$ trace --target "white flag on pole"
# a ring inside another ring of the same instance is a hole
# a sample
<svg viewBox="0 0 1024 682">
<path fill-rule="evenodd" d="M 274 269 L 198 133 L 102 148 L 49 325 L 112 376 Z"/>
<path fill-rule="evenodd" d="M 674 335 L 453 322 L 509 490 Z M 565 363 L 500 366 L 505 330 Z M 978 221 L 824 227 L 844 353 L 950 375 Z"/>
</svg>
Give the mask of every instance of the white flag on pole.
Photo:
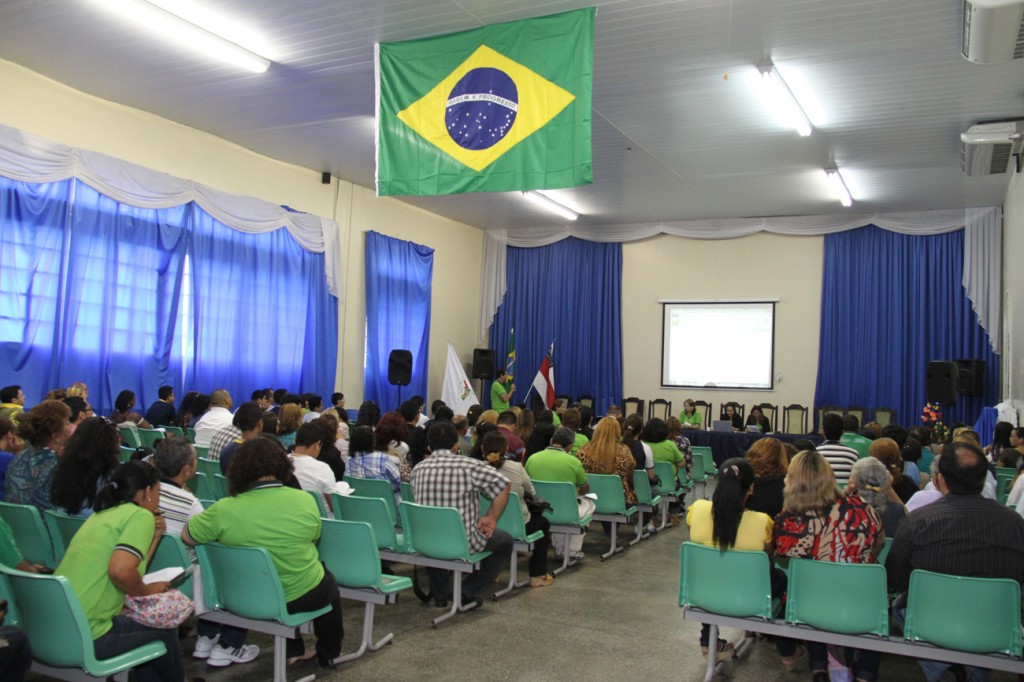
<svg viewBox="0 0 1024 682">
<path fill-rule="evenodd" d="M 449 341 L 446 366 L 441 399 L 452 409 L 455 414 L 461 414 L 465 415 L 470 407 L 479 402 L 452 344 Z"/>
</svg>

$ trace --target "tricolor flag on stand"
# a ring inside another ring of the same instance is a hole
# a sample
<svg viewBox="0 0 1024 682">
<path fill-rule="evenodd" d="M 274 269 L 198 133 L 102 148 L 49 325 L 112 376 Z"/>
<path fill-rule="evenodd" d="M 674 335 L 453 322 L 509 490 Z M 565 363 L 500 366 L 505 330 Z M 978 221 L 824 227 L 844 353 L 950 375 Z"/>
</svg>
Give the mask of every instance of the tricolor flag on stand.
<svg viewBox="0 0 1024 682">
<path fill-rule="evenodd" d="M 595 7 L 558 14 L 498 24 L 444 36 L 393 43 L 378 43 L 376 49 L 377 119 L 377 160 L 376 183 L 378 195 L 426 195 L 565 188 L 593 182 L 591 149 L 592 87 Z"/>
<path fill-rule="evenodd" d="M 514 379 L 516 359 L 515 346 L 515 337 L 514 326 L 510 331 L 508 350 L 505 366 L 508 382 L 512 382 Z"/>
<path fill-rule="evenodd" d="M 536 391 L 543 400 L 548 408 L 554 407 L 555 398 L 554 375 L 553 352 L 554 342 L 552 342 L 542 362 L 539 370 L 532 384 L 532 389 Z"/>
<path fill-rule="evenodd" d="M 467 414 L 469 407 L 479 402 L 466 374 L 463 366 L 451 343 L 449 341 L 446 366 L 443 384 L 441 399 L 452 409 L 455 414 Z"/>
</svg>

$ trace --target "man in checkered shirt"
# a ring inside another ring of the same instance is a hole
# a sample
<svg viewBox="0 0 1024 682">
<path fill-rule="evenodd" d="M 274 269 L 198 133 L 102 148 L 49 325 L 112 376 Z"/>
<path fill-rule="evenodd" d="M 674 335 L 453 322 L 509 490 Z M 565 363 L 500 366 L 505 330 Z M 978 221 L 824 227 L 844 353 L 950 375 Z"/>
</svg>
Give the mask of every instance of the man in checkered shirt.
<svg viewBox="0 0 1024 682">
<path fill-rule="evenodd" d="M 478 570 L 463 581 L 463 603 L 482 602 L 478 592 L 493 581 L 504 565 L 508 564 L 514 541 L 508 533 L 497 528 L 497 523 L 509 499 L 510 483 L 494 469 L 480 461 L 458 454 L 459 437 L 455 427 L 450 422 L 437 422 L 430 427 L 427 436 L 428 456 L 413 469 L 410 479 L 416 503 L 434 506 L 454 507 L 459 511 L 464 521 L 470 552 L 492 551 L 491 555 L 482 561 Z M 446 606 L 451 591 L 448 570 L 428 568 L 432 595 L 438 608 Z M 480 516 L 479 494 L 494 500 L 486 515 Z"/>
</svg>

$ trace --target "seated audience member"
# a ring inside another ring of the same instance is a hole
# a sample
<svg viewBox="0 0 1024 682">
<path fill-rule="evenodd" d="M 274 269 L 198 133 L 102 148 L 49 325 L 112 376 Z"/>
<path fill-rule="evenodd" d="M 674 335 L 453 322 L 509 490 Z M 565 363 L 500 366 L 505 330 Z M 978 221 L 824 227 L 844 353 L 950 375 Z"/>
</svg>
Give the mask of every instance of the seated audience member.
<svg viewBox="0 0 1024 682">
<path fill-rule="evenodd" d="M 379 407 L 372 401 L 364 401 L 361 405 L 357 413 L 356 426 L 364 426 L 376 427 L 380 419 L 381 415 Z"/>
<path fill-rule="evenodd" d="M 720 415 L 720 420 L 725 421 L 730 421 L 734 431 L 742 431 L 744 427 L 744 420 L 738 412 L 735 404 L 730 402 L 725 404 Z"/>
<path fill-rule="evenodd" d="M 507 452 L 508 458 L 521 463 L 525 454 L 525 443 L 514 433 L 517 426 L 517 417 L 511 410 L 501 413 L 498 417 L 497 424 L 505 436 L 508 445 Z"/>
<path fill-rule="evenodd" d="M 617 418 L 623 418 L 622 407 L 616 404 L 611 404 L 606 411 L 605 416 L 609 416 Z"/>
<path fill-rule="evenodd" d="M 460 439 L 460 443 L 459 452 L 466 453 L 473 447 L 473 439 L 469 427 L 468 420 L 465 415 L 455 415 L 452 420 L 452 423 L 455 427 Z"/>
<path fill-rule="evenodd" d="M 188 428 L 193 428 L 197 418 L 203 414 L 209 407 L 209 398 L 195 391 L 191 391 L 186 393 L 182 400 L 175 419 L 175 425 L 184 430 Z M 203 400 L 199 400 L 202 396 Z"/>
<path fill-rule="evenodd" d="M 691 399 L 686 399 L 683 403 L 683 409 L 678 418 L 684 429 L 701 429 L 703 426 L 703 418 L 701 414 L 696 411 L 695 402 Z"/>
<path fill-rule="evenodd" d="M 905 444 L 906 440 L 909 436 L 908 431 L 898 424 L 891 423 L 883 427 L 881 437 L 890 438 L 896 442 L 897 446 L 901 449 Z"/>
<path fill-rule="evenodd" d="M 401 473 L 398 462 L 384 452 L 374 449 L 374 430 L 368 426 L 357 426 L 352 431 L 349 446 L 349 459 L 347 465 L 347 472 L 350 477 L 361 478 L 387 480 L 395 497 L 396 505 L 401 503 Z"/>
<path fill-rule="evenodd" d="M 422 396 L 414 395 L 409 401 L 416 406 L 418 416 L 416 420 L 415 426 L 422 428 L 426 425 L 429 420 L 425 412 L 425 400 Z"/>
<path fill-rule="evenodd" d="M 176 411 L 174 407 L 175 396 L 173 387 L 169 386 L 161 386 L 158 390 L 158 400 L 153 403 L 146 412 L 145 420 L 151 424 L 153 428 L 157 428 L 175 425 Z"/>
<path fill-rule="evenodd" d="M 676 475 L 680 466 L 685 466 L 685 459 L 675 443 L 669 439 L 669 432 L 666 422 L 658 418 L 653 418 L 645 424 L 641 433 L 641 440 L 650 447 L 654 461 L 667 461 L 673 465 L 673 474 Z"/>
<path fill-rule="evenodd" d="M 523 463 L 528 460 L 531 455 L 544 449 L 548 446 L 556 428 L 551 422 L 538 422 L 535 426 L 527 445 Z"/>
<path fill-rule="evenodd" d="M 654 469 L 654 463 L 653 452 L 650 446 L 644 443 L 640 439 L 644 423 L 638 414 L 631 414 L 623 420 L 622 433 L 623 444 L 629 449 L 634 459 L 634 469 L 641 469 L 645 471 L 652 485 L 659 483 L 657 475 Z"/>
<path fill-rule="evenodd" d="M 252 391 L 250 401 L 258 404 L 265 412 L 270 411 L 270 409 L 273 404 L 273 390 L 269 388 L 260 388 Z"/>
<path fill-rule="evenodd" d="M 302 423 L 304 424 L 320 417 L 323 409 L 323 402 L 321 396 L 313 393 L 309 393 L 305 395 L 308 411 L 302 416 Z"/>
<path fill-rule="evenodd" d="M 492 409 L 483 411 L 479 416 L 476 423 L 478 427 L 482 423 L 489 423 L 497 426 L 497 420 L 499 413 L 495 410 Z"/>
<path fill-rule="evenodd" d="M 938 470 L 938 458 L 934 458 L 931 463 L 930 480 L 928 484 L 912 496 L 905 504 L 908 514 L 919 508 L 932 503 L 942 498 L 942 493 L 935 486 L 934 477 Z"/>
<path fill-rule="evenodd" d="M 774 536 L 776 550 L 779 556 L 849 563 L 872 563 L 885 544 L 881 522 L 875 510 L 857 496 L 843 496 L 838 488 L 832 468 L 820 452 L 801 451 L 791 460 L 786 478 L 784 509 L 775 519 Z M 813 682 L 830 680 L 827 647 L 825 643 L 807 642 Z M 878 679 L 880 653 L 863 650 L 853 652 L 857 659 L 857 680 L 872 682 Z"/>
<path fill-rule="evenodd" d="M 18 433 L 27 443 L 27 448 L 14 457 L 8 467 L 5 480 L 4 501 L 9 503 L 34 505 L 41 510 L 56 508 L 51 500 L 52 482 L 58 459 L 58 454 L 63 452 L 66 443 L 71 434 L 70 419 L 71 410 L 66 404 L 56 401 L 43 401 L 21 415 L 18 421 Z"/>
<path fill-rule="evenodd" d="M 962 426 L 952 430 L 952 442 L 966 442 L 974 445 L 980 448 L 980 435 L 970 427 Z"/>
<path fill-rule="evenodd" d="M 859 433 L 859 420 L 855 414 L 847 414 L 842 417 L 843 433 L 840 439 L 840 443 L 855 450 L 858 454 L 858 458 L 864 458 L 868 456 L 868 449 L 873 438 L 867 438 Z"/>
<path fill-rule="evenodd" d="M 921 485 L 921 474 L 918 463 L 921 459 L 922 449 L 921 444 L 913 438 L 908 437 L 904 446 L 901 451 L 900 455 L 904 465 L 904 474 L 908 478 L 920 489 Z"/>
<path fill-rule="evenodd" d="M 107 484 L 97 494 L 94 512 L 74 535 L 55 573 L 67 579 L 78 598 L 89 625 L 97 659 L 106 659 L 133 649 L 151 641 L 161 641 L 166 647 L 166 654 L 133 668 L 138 681 L 182 682 L 184 675 L 177 628 L 161 629 L 144 626 L 121 614 L 126 596 L 138 597 L 166 592 L 170 587 L 167 581 L 144 583 L 140 566 L 152 558 L 165 527 L 163 517 L 154 515 L 159 501 L 159 472 L 154 466 L 141 462 L 125 462 L 116 468 Z"/>
<path fill-rule="evenodd" d="M 283 482 L 292 476 L 292 464 L 282 446 L 269 438 L 255 438 L 240 445 L 228 470 L 229 496 L 220 500 L 204 512 L 189 519 L 181 534 L 182 539 L 188 546 L 216 541 L 229 546 L 260 547 L 267 549 L 280 577 L 288 612 L 293 613 L 316 610 L 329 605 L 331 610 L 312 621 L 316 637 L 315 655 L 322 668 L 335 668 L 334 660 L 340 655 L 343 632 L 341 604 L 337 585 L 332 574 L 320 563 L 315 543 L 321 534 L 321 518 L 315 502 L 307 493 L 284 486 Z M 287 652 L 290 664 L 308 659 L 303 640 L 296 630 L 296 637 L 288 639 Z"/>
<path fill-rule="evenodd" d="M 688 475 L 692 471 L 693 461 L 690 440 L 684 436 L 684 430 L 680 421 L 675 416 L 670 416 L 665 420 L 665 424 L 668 431 L 667 438 L 674 443 L 679 451 L 682 455 L 686 471 Z"/>
<path fill-rule="evenodd" d="M 8 419 L 0 417 L 0 501 L 3 501 L 3 493 L 8 466 L 14 458 L 14 453 L 17 453 L 24 449 L 24 442 L 18 437 L 14 423 Z"/>
<path fill-rule="evenodd" d="M 535 427 L 536 421 L 534 411 L 527 409 L 523 409 L 517 416 L 517 422 L 515 430 L 515 435 L 524 443 L 524 451 L 518 461 L 522 462 L 525 455 L 525 445 L 529 440 Z"/>
<path fill-rule="evenodd" d="M 482 406 L 478 404 L 474 404 L 468 408 L 466 415 L 468 424 L 471 431 L 475 428 L 477 422 L 480 416 L 484 411 Z"/>
<path fill-rule="evenodd" d="M 331 404 L 339 413 L 339 415 L 344 417 L 343 421 L 348 422 L 348 416 L 345 407 L 345 397 L 343 393 L 339 392 L 333 392 L 331 398 Z"/>
<path fill-rule="evenodd" d="M 384 414 L 380 419 L 374 430 L 374 451 L 384 454 L 392 458 L 399 468 L 402 481 L 408 482 L 412 468 L 408 458 L 409 448 L 406 442 L 410 428 L 401 414 L 392 411 Z"/>
<path fill-rule="evenodd" d="M 446 422 L 451 423 L 455 416 L 453 410 L 441 401 L 436 399 L 432 410 L 433 418 L 425 423 L 422 427 L 426 433 L 430 426 L 438 422 Z"/>
<path fill-rule="evenodd" d="M 892 477 L 882 462 L 873 456 L 860 460 L 854 465 L 849 482 L 843 493 L 847 495 L 856 495 L 875 510 L 880 519 L 886 537 L 893 537 L 899 525 L 907 515 L 906 508 L 893 489 L 891 483 Z"/>
<path fill-rule="evenodd" d="M 1001 449 L 996 466 L 1019 468 L 1024 464 L 1024 436 L 1024 427 L 1015 427 L 1011 431 L 1008 437 L 1010 447 Z"/>
<path fill-rule="evenodd" d="M 296 434 L 295 445 L 292 455 L 294 473 L 303 490 L 316 492 L 323 497 L 324 506 L 329 519 L 334 517 L 330 512 L 332 501 L 331 496 L 336 490 L 336 481 L 334 477 L 334 473 L 328 465 L 318 460 L 325 436 L 322 428 L 316 424 L 309 423 L 301 426 Z"/>
<path fill-rule="evenodd" d="M 903 472 L 903 463 L 897 442 L 890 438 L 884 437 L 872 442 L 869 451 L 870 456 L 881 461 L 892 476 L 892 487 L 901 502 L 905 504 L 918 490 L 917 486 Z"/>
<path fill-rule="evenodd" d="M 574 442 L 570 452 L 571 455 L 576 456 L 581 448 L 589 441 L 588 437 L 580 431 L 582 423 L 582 418 L 579 409 L 575 408 L 570 408 L 565 410 L 562 416 L 562 425 L 572 430 L 574 434 Z"/>
<path fill-rule="evenodd" d="M 294 445 L 297 430 L 302 424 L 302 411 L 300 406 L 296 403 L 286 403 L 281 405 L 278 414 L 278 438 L 286 448 Z"/>
<path fill-rule="evenodd" d="M 464 453 L 470 457 L 481 461 L 485 460 L 485 454 L 483 450 L 483 439 L 488 435 L 492 433 L 497 432 L 504 434 L 505 432 L 495 425 L 488 422 L 478 422 L 476 433 L 475 441 L 468 453 Z"/>
<path fill-rule="evenodd" d="M 967 443 L 955 442 L 942 448 L 934 481 L 943 498 L 910 514 L 898 529 L 886 560 L 888 585 L 891 591 L 902 593 L 908 589 L 911 572 L 918 569 L 951 575 L 987 578 L 1006 578 L 1019 582 L 1024 581 L 1024 519 L 996 501 L 981 497 L 988 469 L 986 459 L 979 447 Z M 941 680 L 949 663 L 920 660 L 927 682 Z M 987 680 L 987 671 L 967 666 L 967 680 Z M 902 612 L 898 602 L 894 606 L 898 621 Z"/>
<path fill-rule="evenodd" d="M 578 409 L 580 413 L 580 427 L 579 432 L 587 438 L 588 440 L 593 438 L 593 411 L 591 407 L 587 405 L 578 405 L 576 409 Z"/>
<path fill-rule="evenodd" d="M 54 472 L 51 499 L 58 511 L 74 516 L 87 517 L 93 513 L 98 491 L 106 485 L 112 472 L 119 465 L 120 438 L 115 426 L 101 418 L 94 417 L 85 420 L 68 440 Z"/>
<path fill-rule="evenodd" d="M 746 503 L 747 508 L 753 511 L 763 512 L 773 519 L 783 509 L 783 496 L 785 476 L 788 468 L 789 456 L 784 444 L 776 438 L 767 437 L 755 440 L 745 454 L 745 458 L 750 464 L 754 473 L 754 484 Z"/>
<path fill-rule="evenodd" d="M 503 433 L 493 432 L 484 437 L 482 445 L 485 461 L 492 466 L 510 483 L 511 491 L 518 495 L 525 524 L 526 533 L 530 534 L 539 530 L 543 532 L 543 537 L 534 543 L 529 564 L 530 581 L 531 587 L 542 587 L 551 585 L 554 579 L 547 569 L 548 551 L 551 544 L 550 523 L 541 513 L 531 514 L 527 504 L 528 499 L 537 496 L 532 482 L 522 465 L 507 458 L 507 442 Z"/>
<path fill-rule="evenodd" d="M 1024 455 L 1024 427 L 1017 427 L 1013 429 L 1009 438 L 1011 445 L 1020 455 Z M 1018 470 L 1024 463 L 1024 458 L 1018 456 L 1017 461 Z"/>
<path fill-rule="evenodd" d="M 847 482 L 853 465 L 859 458 L 858 452 L 853 448 L 843 445 L 840 440 L 843 434 L 843 417 L 834 413 L 824 414 L 822 421 L 822 434 L 825 440 L 816 449 L 830 465 L 835 476 L 837 484 L 844 486 Z"/>
<path fill-rule="evenodd" d="M 338 422 L 334 414 L 324 411 L 320 417 L 310 422 L 320 428 L 323 434 L 321 449 L 318 461 L 329 466 L 336 481 L 342 481 L 345 475 L 346 465 L 336 444 L 338 436 Z"/>
<path fill-rule="evenodd" d="M 612 417 L 603 417 L 594 432 L 594 438 L 582 447 L 577 456 L 588 474 L 607 474 L 616 475 L 620 478 L 627 507 L 637 504 L 637 498 L 633 486 L 633 474 L 635 467 L 635 461 L 629 448 L 620 442 L 621 430 L 618 420 Z"/>
<path fill-rule="evenodd" d="M 95 416 L 95 412 L 89 403 L 84 398 L 77 396 L 69 396 L 62 401 L 70 408 L 70 415 L 69 420 L 71 428 L 71 433 L 86 419 Z"/>
<path fill-rule="evenodd" d="M 153 462 L 161 475 L 158 509 L 166 522 L 166 534 L 179 536 L 189 519 L 203 512 L 203 507 L 196 497 L 186 488 L 186 483 L 195 476 L 197 469 L 197 457 L 195 448 L 186 440 L 178 438 L 160 440 L 156 445 Z M 232 664 L 249 662 L 257 657 L 260 651 L 258 645 L 245 645 L 248 630 L 225 624 L 217 624 L 198 618 L 196 625 L 198 633 L 192 656 L 196 659 L 206 660 L 207 665 L 214 667 L 224 667 Z M 203 591 L 199 571 L 194 574 L 194 593 L 198 614 L 201 607 Z M 194 553 L 190 551 L 194 563 Z"/>
<path fill-rule="evenodd" d="M 771 423 L 764 415 L 761 407 L 757 405 L 753 405 L 745 422 L 745 426 L 757 426 L 761 433 L 771 433 Z"/>
<path fill-rule="evenodd" d="M 116 425 L 125 422 L 131 422 L 135 424 L 140 428 L 149 429 L 153 428 L 150 422 L 137 412 L 132 411 L 136 401 L 134 392 L 126 389 L 120 392 L 115 400 L 115 411 L 110 414 L 108 419 L 111 423 Z"/>
<path fill-rule="evenodd" d="M 861 433 L 872 440 L 882 437 L 882 426 L 877 422 L 874 421 L 865 423 Z"/>
<path fill-rule="evenodd" d="M 463 604 L 474 602 L 480 607 L 483 600 L 477 595 L 490 584 L 508 562 L 515 543 L 510 535 L 496 526 L 509 498 L 510 485 L 507 479 L 485 464 L 457 454 L 458 436 L 451 423 L 440 422 L 432 426 L 427 435 L 429 455 L 413 469 L 411 480 L 413 495 L 417 503 L 436 506 L 455 507 L 461 515 L 465 528 L 470 552 L 492 551 L 491 555 L 482 561 L 479 568 L 463 581 Z M 450 590 L 449 572 L 442 569 L 428 568 L 432 595 L 436 606 L 444 607 L 448 601 Z M 490 498 L 493 502 L 485 515 L 480 515 L 480 495 Z"/>
<path fill-rule="evenodd" d="M 210 446 L 214 435 L 219 431 L 232 424 L 233 416 L 230 410 L 234 405 L 233 400 L 226 389 L 217 389 L 210 394 L 210 407 L 195 424 L 195 445 Z"/>
<path fill-rule="evenodd" d="M 410 467 L 415 467 L 423 458 L 427 451 L 426 432 L 419 424 L 423 416 L 420 411 L 422 405 L 416 401 L 411 399 L 401 405 L 398 412 L 406 423 L 406 434 L 404 440 L 407 447 L 407 460 Z"/>
<path fill-rule="evenodd" d="M 264 412 L 255 401 L 242 404 L 232 417 L 232 423 L 218 431 L 212 438 L 206 458 L 220 462 L 221 471 L 226 475 L 229 468 L 231 458 L 241 443 L 258 437 L 262 433 Z"/>
<path fill-rule="evenodd" d="M 278 433 L 278 417 L 276 412 L 265 412 L 262 418 L 262 434 L 264 435 L 271 436 L 279 442 Z"/>
<path fill-rule="evenodd" d="M 88 399 L 89 393 L 86 383 L 81 381 L 76 381 L 66 390 L 66 397 L 80 397 L 86 400 Z"/>
<path fill-rule="evenodd" d="M 994 425 L 992 442 L 983 448 L 983 451 L 990 462 L 996 463 L 997 466 L 1015 466 L 1018 453 L 1010 446 L 1010 435 L 1014 429 L 1013 424 L 1003 421 L 999 421 Z M 1001 452 L 1005 449 L 1013 453 L 1013 464 L 1009 465 L 999 464 Z"/>
<path fill-rule="evenodd" d="M 589 491 L 589 485 L 585 471 L 580 460 L 570 454 L 575 438 L 573 431 L 566 426 L 556 428 L 549 447 L 532 455 L 527 461 L 525 468 L 531 479 L 537 481 L 567 482 L 573 484 L 577 493 L 578 512 L 580 517 L 592 514 L 596 507 L 592 500 L 582 496 Z M 565 535 L 553 535 L 552 542 L 557 556 L 562 556 L 566 550 L 572 559 L 582 559 L 583 534 L 570 536 L 567 549 L 565 549 Z"/>
<path fill-rule="evenodd" d="M 711 500 L 696 500 L 688 511 L 686 520 L 690 530 L 690 538 L 693 542 L 726 550 L 765 551 L 771 559 L 774 554 L 773 521 L 767 514 L 749 509 L 748 501 L 755 483 L 754 469 L 746 459 L 732 458 L 722 463 L 719 481 Z M 804 653 L 795 640 L 778 637 L 775 642 L 784 667 L 791 670 Z M 785 594 L 786 576 L 779 568 L 771 568 L 772 597 L 780 598 Z M 718 660 L 725 660 L 733 655 L 733 644 L 723 639 L 718 639 L 715 649 Z M 701 628 L 700 647 L 705 658 L 709 655 L 710 626 L 706 624 Z"/>
<path fill-rule="evenodd" d="M 335 438 L 334 445 L 338 449 L 342 462 L 346 462 L 348 458 L 349 425 L 347 419 L 347 413 L 343 409 L 340 415 L 336 409 L 332 407 L 324 410 L 321 415 L 322 418 L 326 417 L 332 420 L 335 425 Z"/>
<path fill-rule="evenodd" d="M 26 398 L 21 386 L 17 385 L 12 385 L 0 388 L 0 417 L 15 422 L 24 410 Z"/>
</svg>

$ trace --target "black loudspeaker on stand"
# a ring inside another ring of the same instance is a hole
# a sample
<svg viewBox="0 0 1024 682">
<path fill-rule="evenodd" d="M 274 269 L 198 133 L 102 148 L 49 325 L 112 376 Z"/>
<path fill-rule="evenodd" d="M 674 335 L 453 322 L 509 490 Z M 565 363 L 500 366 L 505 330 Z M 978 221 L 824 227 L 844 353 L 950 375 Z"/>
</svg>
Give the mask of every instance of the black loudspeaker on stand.
<svg viewBox="0 0 1024 682">
<path fill-rule="evenodd" d="M 959 368 L 956 362 L 949 361 L 934 361 L 929 363 L 927 367 L 926 398 L 929 403 L 937 403 L 941 405 L 950 405 L 956 401 L 958 393 Z"/>
<path fill-rule="evenodd" d="M 482 402 L 485 392 L 486 382 L 494 378 L 494 360 L 495 354 L 493 349 L 483 348 L 477 348 L 473 350 L 472 377 L 480 381 L 480 391 L 479 395 Z"/>
<path fill-rule="evenodd" d="M 960 395 L 969 396 L 981 396 L 983 392 L 983 379 L 985 371 L 985 361 L 976 359 L 957 359 L 955 362 L 958 368 L 958 391 Z"/>
<path fill-rule="evenodd" d="M 388 380 L 391 385 L 398 386 L 398 399 L 399 407 L 401 404 L 401 387 L 409 385 L 411 380 L 413 357 L 410 350 L 396 349 L 390 352 L 388 364 Z"/>
</svg>

